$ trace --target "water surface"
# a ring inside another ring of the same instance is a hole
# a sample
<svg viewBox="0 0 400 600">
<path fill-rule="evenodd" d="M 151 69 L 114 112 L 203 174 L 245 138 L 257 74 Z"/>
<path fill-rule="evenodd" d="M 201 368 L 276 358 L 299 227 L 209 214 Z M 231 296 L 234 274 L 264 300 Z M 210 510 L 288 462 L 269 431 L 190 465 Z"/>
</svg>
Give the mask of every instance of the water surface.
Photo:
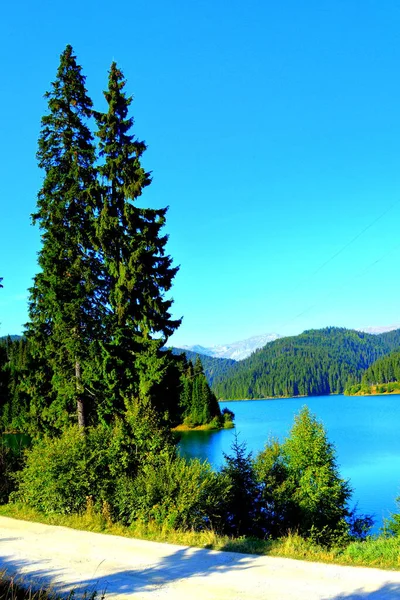
<svg viewBox="0 0 400 600">
<path fill-rule="evenodd" d="M 361 512 L 375 515 L 377 522 L 375 532 L 381 526 L 383 517 L 388 517 L 390 513 L 396 510 L 395 498 L 400 495 L 400 395 L 360 397 L 348 397 L 339 395 L 271 400 L 257 400 L 221 403 L 221 408 L 226 406 L 235 413 L 236 429 L 213 432 L 194 432 L 182 433 L 179 446 L 182 454 L 188 457 L 196 457 L 209 460 L 216 469 L 222 465 L 224 452 L 228 454 L 236 432 L 240 442 L 245 442 L 248 450 L 256 453 L 262 449 L 266 441 L 271 437 L 276 437 L 282 440 L 287 436 L 293 423 L 294 416 L 305 404 L 322 421 L 328 434 L 328 438 L 336 448 L 338 465 L 342 476 L 350 481 L 354 490 L 353 504 L 357 503 Z"/>
</svg>

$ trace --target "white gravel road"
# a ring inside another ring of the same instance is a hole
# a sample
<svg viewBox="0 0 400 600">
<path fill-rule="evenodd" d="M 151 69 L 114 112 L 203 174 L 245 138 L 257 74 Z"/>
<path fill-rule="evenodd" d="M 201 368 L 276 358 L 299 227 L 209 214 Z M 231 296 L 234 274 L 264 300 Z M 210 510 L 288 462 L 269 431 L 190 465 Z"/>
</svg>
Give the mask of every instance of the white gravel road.
<svg viewBox="0 0 400 600">
<path fill-rule="evenodd" d="M 106 591 L 107 598 L 129 599 L 222 600 L 250 599 L 255 600 L 328 600 L 339 599 L 400 600 L 400 572 L 319 564 L 271 557 L 262 557 L 235 553 L 219 552 L 110 536 L 0 517 L 0 569 L 6 569 L 8 574 L 23 575 L 26 581 L 52 586 L 55 591 L 63 593 L 71 589 Z"/>
</svg>

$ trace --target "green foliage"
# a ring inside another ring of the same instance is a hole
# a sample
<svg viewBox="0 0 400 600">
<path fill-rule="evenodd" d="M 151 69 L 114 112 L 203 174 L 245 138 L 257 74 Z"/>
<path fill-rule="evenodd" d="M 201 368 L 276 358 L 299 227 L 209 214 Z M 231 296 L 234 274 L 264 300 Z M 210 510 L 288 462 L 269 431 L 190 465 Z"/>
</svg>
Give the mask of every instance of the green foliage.
<svg viewBox="0 0 400 600">
<path fill-rule="evenodd" d="M 364 372 L 362 379 L 362 384 L 366 385 L 387 384 L 394 382 L 400 382 L 400 351 L 393 352 L 377 360 Z"/>
<path fill-rule="evenodd" d="M 214 420 L 216 426 L 222 426 L 224 422 L 216 396 L 211 390 L 207 382 L 200 359 L 198 356 L 194 367 L 190 360 L 187 364 L 182 357 L 182 374 L 180 380 L 181 391 L 179 404 L 181 409 L 180 420 L 190 427 L 193 427 L 210 423 Z"/>
<path fill-rule="evenodd" d="M 361 383 L 353 385 L 346 386 L 345 394 L 350 395 L 354 395 L 358 393 L 369 394 L 373 391 L 371 386 L 376 386 L 376 392 L 382 394 L 400 391 L 400 351 L 394 351 L 386 356 L 377 359 L 364 373 L 361 379 Z"/>
<path fill-rule="evenodd" d="M 4 442 L 3 437 L 0 441 L 0 505 L 8 502 L 10 496 L 16 487 L 15 474 L 23 467 L 23 455 L 18 449 L 14 449 Z"/>
<path fill-rule="evenodd" d="M 141 158 L 146 148 L 145 142 L 136 140 L 132 131 L 133 119 L 127 116 L 132 99 L 124 91 L 126 80 L 114 61 L 109 72 L 108 88 L 104 93 L 108 108 L 106 113 L 95 112 L 98 127 L 99 151 L 101 162 L 98 169 L 101 180 L 101 195 L 96 222 L 96 228 L 100 254 L 103 265 L 103 291 L 109 309 L 103 323 L 107 331 L 107 338 L 103 349 L 107 357 L 105 365 L 108 384 L 107 397 L 114 411 L 122 397 L 129 395 L 143 399 L 151 399 L 168 369 L 169 355 L 160 351 L 162 346 L 182 321 L 172 319 L 170 312 L 172 300 L 165 298 L 178 269 L 172 266 L 172 258 L 165 253 L 167 236 L 160 233 L 165 224 L 166 209 L 139 208 L 134 203 L 151 181 L 150 175 L 141 166 Z"/>
<path fill-rule="evenodd" d="M 400 345 L 400 330 L 379 335 L 372 335 L 360 332 L 338 328 L 328 328 L 308 331 L 298 336 L 279 339 L 258 350 L 245 360 L 237 362 L 227 373 L 214 377 L 213 390 L 219 398 L 239 399 L 250 398 L 320 395 L 343 392 L 350 379 L 354 383 L 359 382 L 362 372 L 379 357 L 388 353 Z"/>
<path fill-rule="evenodd" d="M 400 513 L 392 513 L 389 519 L 384 519 L 384 525 L 383 530 L 385 534 L 394 535 L 400 538 Z M 400 497 L 396 497 L 396 501 L 398 509 L 400 509 Z"/>
<path fill-rule="evenodd" d="M 92 113 L 92 102 L 87 94 L 84 77 L 71 48 L 69 44 L 61 56 L 56 78 L 46 96 L 48 103 L 48 114 L 43 116 L 37 156 L 40 168 L 44 170 L 44 180 L 38 195 L 37 208 L 32 221 L 38 223 L 42 232 L 42 247 L 39 253 L 40 272 L 35 276 L 33 286 L 30 290 L 29 321 L 27 332 L 34 356 L 43 368 L 40 375 L 47 374 L 47 389 L 43 389 L 42 380 L 33 373 L 30 381 L 38 412 L 47 411 L 48 419 L 58 428 L 66 427 L 78 410 L 80 425 L 84 425 L 90 411 L 91 397 L 87 385 L 91 368 L 87 361 L 90 346 L 101 337 L 101 324 L 103 313 L 99 309 L 100 266 L 94 244 L 94 216 L 98 187 L 95 167 L 96 153 L 88 123 Z"/>
<path fill-rule="evenodd" d="M 276 441 L 271 441 L 259 455 L 256 462 L 256 470 L 263 487 L 263 499 L 266 503 L 267 515 L 267 527 L 273 536 L 281 535 L 291 530 L 296 531 L 303 537 L 311 537 L 315 542 L 329 545 L 347 537 L 349 528 L 346 518 L 350 516 L 348 502 L 351 496 L 350 484 L 340 477 L 336 461 L 334 448 L 328 440 L 322 424 L 305 407 L 295 418 L 295 422 L 289 436 L 281 445 Z"/>
<path fill-rule="evenodd" d="M 138 475 L 135 479 L 125 476 L 118 483 L 115 502 L 116 508 L 116 515 L 124 524 L 130 524 L 137 520 L 154 521 L 160 526 L 185 530 L 199 530 L 210 528 L 220 529 L 224 502 L 229 492 L 229 484 L 224 477 L 214 472 L 208 463 L 195 460 L 189 462 L 173 453 L 169 452 L 155 456 L 142 465 Z"/>
<path fill-rule="evenodd" d="M 213 357 L 179 348 L 171 348 L 172 353 L 175 355 L 185 355 L 187 360 L 194 364 L 199 357 L 202 364 L 205 376 L 211 387 L 216 379 L 221 379 L 227 376 L 231 369 L 236 363 L 236 361 L 232 359 L 220 358 Z"/>
<path fill-rule="evenodd" d="M 15 431 L 28 431 L 30 421 L 29 417 L 30 403 L 28 388 L 28 384 L 31 373 L 34 369 L 34 365 L 27 340 L 17 336 L 14 340 L 10 337 L 6 338 L 0 342 L 0 375 L 0 426 L 2 430 Z"/>
<path fill-rule="evenodd" d="M 226 426 L 233 425 L 233 422 L 235 418 L 235 414 L 231 410 L 226 407 L 221 411 L 221 415 L 223 419 L 225 427 Z"/>
<path fill-rule="evenodd" d="M 105 94 L 108 108 L 106 113 L 95 112 L 85 87 L 85 79 L 69 44 L 61 56 L 56 78 L 47 94 L 48 112 L 42 119 L 37 158 L 44 175 L 33 220 L 41 227 L 42 247 L 39 253 L 39 272 L 30 291 L 29 321 L 26 334 L 29 350 L 29 364 L 15 370 L 15 359 L 9 356 L 11 384 L 0 379 L 0 402 L 4 406 L 3 423 L 35 432 L 58 433 L 77 421 L 80 427 L 110 424 L 116 416 L 124 417 L 127 406 L 133 398 L 152 402 L 167 420 L 179 402 L 179 378 L 173 377 L 174 363 L 170 353 L 162 352 L 161 348 L 181 322 L 171 317 L 172 300 L 166 297 L 177 271 L 166 251 L 167 235 L 163 234 L 167 208 L 155 209 L 137 207 L 135 202 L 152 180 L 140 163 L 146 144 L 136 140 L 132 132 L 133 119 L 127 115 L 132 99 L 125 94 L 125 79 L 115 63 L 111 65 L 108 88 Z M 97 123 L 98 156 L 91 129 L 93 116 Z M 5 385 L 8 391 L 3 395 L 1 387 Z"/>
<path fill-rule="evenodd" d="M 138 462 L 130 436 L 122 424 L 118 423 L 112 428 L 101 426 L 88 429 L 85 436 L 76 426 L 69 427 L 60 437 L 45 437 L 35 443 L 31 449 L 26 451 L 26 464 L 23 470 L 17 475 L 18 489 L 13 495 L 13 499 L 23 502 L 47 514 L 56 513 L 65 514 L 83 511 L 86 506 L 88 497 L 92 497 L 96 507 L 100 508 L 104 501 L 111 502 L 114 493 L 116 481 L 124 472 L 136 469 Z"/>
<path fill-rule="evenodd" d="M 261 529 L 261 516 L 260 489 L 257 480 L 251 453 L 246 453 L 246 444 L 238 442 L 237 436 L 235 436 L 230 455 L 224 454 L 225 459 L 225 463 L 221 470 L 222 475 L 227 479 L 229 487 L 229 494 L 225 506 L 225 522 L 224 531 L 235 536 L 248 535 L 256 535 L 260 533 Z"/>
</svg>

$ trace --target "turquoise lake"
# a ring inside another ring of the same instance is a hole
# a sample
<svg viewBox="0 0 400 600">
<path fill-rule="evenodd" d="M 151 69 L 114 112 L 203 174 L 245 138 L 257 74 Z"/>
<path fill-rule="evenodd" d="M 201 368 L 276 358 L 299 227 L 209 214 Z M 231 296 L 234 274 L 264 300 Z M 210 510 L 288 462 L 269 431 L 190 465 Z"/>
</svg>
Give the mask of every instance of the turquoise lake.
<svg viewBox="0 0 400 600">
<path fill-rule="evenodd" d="M 206 459 L 217 469 L 223 462 L 223 453 L 229 454 L 234 435 L 238 434 L 239 442 L 245 442 L 249 451 L 256 453 L 261 450 L 270 436 L 283 440 L 287 436 L 293 423 L 294 415 L 306 404 L 324 425 L 327 432 L 329 441 L 333 443 L 336 449 L 337 461 L 342 477 L 350 480 L 354 493 L 351 505 L 357 504 L 360 512 L 374 515 L 376 522 L 374 532 L 378 531 L 384 517 L 397 510 L 395 500 L 400 494 L 400 395 L 361 397 L 348 397 L 340 395 L 314 397 L 226 402 L 221 403 L 221 408 L 226 406 L 235 413 L 235 429 L 212 432 L 187 432 L 180 434 L 179 449 L 184 456 Z"/>
</svg>

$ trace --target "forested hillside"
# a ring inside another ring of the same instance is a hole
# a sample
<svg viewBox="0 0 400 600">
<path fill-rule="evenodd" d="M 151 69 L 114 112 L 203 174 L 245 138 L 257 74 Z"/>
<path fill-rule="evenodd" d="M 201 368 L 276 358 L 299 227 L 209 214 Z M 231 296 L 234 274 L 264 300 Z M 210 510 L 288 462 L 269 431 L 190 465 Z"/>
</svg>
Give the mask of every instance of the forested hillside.
<svg viewBox="0 0 400 600">
<path fill-rule="evenodd" d="M 236 363 L 234 359 L 217 358 L 191 351 L 178 348 L 171 348 L 173 355 L 180 355 L 184 354 L 188 360 L 195 364 L 197 359 L 200 359 L 206 378 L 210 386 L 216 378 L 222 378 L 227 376 L 231 369 Z"/>
<path fill-rule="evenodd" d="M 350 395 L 359 393 L 363 394 L 372 392 L 377 393 L 391 393 L 400 391 L 400 351 L 394 351 L 388 355 L 377 359 L 364 373 L 360 383 L 346 387 L 345 393 Z"/>
<path fill-rule="evenodd" d="M 264 348 L 257 351 L 248 358 L 235 364 L 226 377 L 222 376 L 214 378 L 213 388 L 218 398 L 233 399 L 306 395 L 320 395 L 343 392 L 349 381 L 355 383 L 360 381 L 362 373 L 378 358 L 400 347 L 400 329 L 379 335 L 374 335 L 342 328 L 326 328 L 321 330 L 309 330 L 298 336 L 279 339 L 269 344 Z"/>
</svg>

